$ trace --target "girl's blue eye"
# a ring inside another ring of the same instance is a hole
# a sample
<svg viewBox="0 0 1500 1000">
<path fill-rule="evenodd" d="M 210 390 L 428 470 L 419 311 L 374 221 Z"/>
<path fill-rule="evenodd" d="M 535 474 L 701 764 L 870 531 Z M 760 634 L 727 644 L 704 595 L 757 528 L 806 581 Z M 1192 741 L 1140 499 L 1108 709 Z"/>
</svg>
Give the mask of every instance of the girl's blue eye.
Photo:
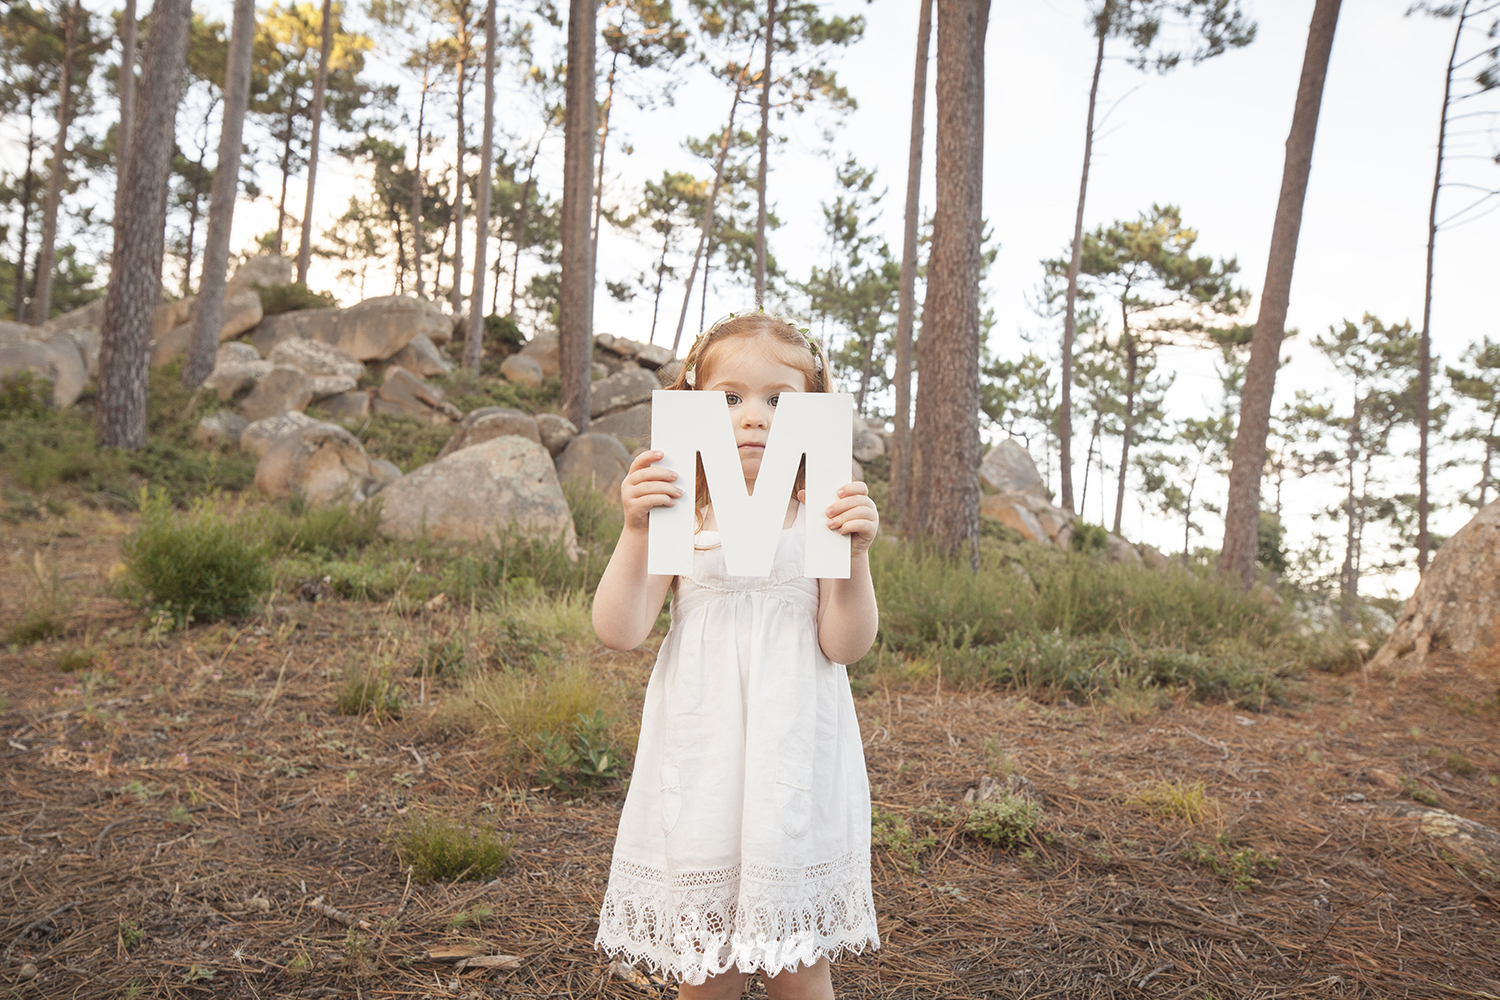
<svg viewBox="0 0 1500 1000">
<path fill-rule="evenodd" d="M 738 405 L 741 401 L 740 397 L 734 393 L 730 392 L 726 394 L 726 400 L 729 406 Z"/>
</svg>

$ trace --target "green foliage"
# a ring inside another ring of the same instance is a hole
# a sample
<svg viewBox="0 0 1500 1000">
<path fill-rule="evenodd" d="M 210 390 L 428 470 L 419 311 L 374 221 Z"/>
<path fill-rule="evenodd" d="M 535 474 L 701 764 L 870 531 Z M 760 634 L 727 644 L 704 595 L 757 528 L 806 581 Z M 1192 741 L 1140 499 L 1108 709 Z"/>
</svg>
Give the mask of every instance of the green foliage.
<svg viewBox="0 0 1500 1000">
<path fill-rule="evenodd" d="M 361 441 L 371 458 L 392 461 L 405 474 L 434 460 L 454 432 L 453 425 L 445 423 L 436 424 L 414 416 L 382 414 L 375 414 L 362 421 L 348 421 L 347 425 Z"/>
<path fill-rule="evenodd" d="M 592 717 L 579 712 L 573 721 L 570 732 L 555 733 L 546 730 L 538 734 L 540 765 L 536 775 L 542 783 L 567 794 L 594 788 L 621 777 L 626 769 L 626 757 L 610 745 L 608 734 L 611 727 L 602 710 L 596 709 Z"/>
<path fill-rule="evenodd" d="M 328 292 L 312 292 L 306 284 L 294 283 L 264 285 L 256 282 L 253 286 L 259 294 L 265 316 L 272 316 L 294 311 L 328 308 L 336 308 L 339 303 L 333 294 Z"/>
<path fill-rule="evenodd" d="M 37 419 L 46 416 L 51 409 L 52 385 L 28 369 L 5 372 L 0 378 L 0 419 L 30 418 Z"/>
<path fill-rule="evenodd" d="M 1191 823 L 1198 823 L 1221 812 L 1220 802 L 1207 793 L 1206 785 L 1201 782 L 1187 782 L 1182 779 L 1168 780 L 1165 779 L 1140 786 L 1127 797 L 1127 805 L 1160 820 L 1181 820 Z"/>
<path fill-rule="evenodd" d="M 262 514 L 257 527 L 272 551 L 283 552 L 312 553 L 329 556 L 341 556 L 360 551 L 378 540 L 380 512 L 378 501 L 349 507 L 339 504 L 311 507 L 293 502 L 282 509 L 273 508 Z"/>
<path fill-rule="evenodd" d="M 1025 798 L 1003 793 L 997 798 L 978 803 L 970 810 L 963 826 L 966 832 L 996 847 L 1007 850 L 1027 844 L 1040 823 L 1041 815 L 1037 807 Z"/>
<path fill-rule="evenodd" d="M 422 881 L 488 880 L 497 876 L 510 859 L 511 841 L 483 825 L 476 829 L 444 819 L 428 817 L 413 821 L 393 838 L 393 845 L 403 865 L 412 868 L 414 877 Z"/>
<path fill-rule="evenodd" d="M 1271 512 L 1260 511 L 1257 529 L 1257 562 L 1279 576 L 1285 572 L 1289 564 L 1285 544 L 1285 528 L 1280 518 Z"/>
<path fill-rule="evenodd" d="M 342 685 L 335 697 L 335 706 L 339 714 L 354 716 L 372 713 L 377 717 L 399 717 L 402 713 L 404 700 L 401 688 L 393 679 L 388 669 L 378 668 L 372 663 L 363 671 L 345 669 Z"/>
<path fill-rule="evenodd" d="M 520 348 L 526 341 L 526 337 L 512 318 L 495 313 L 484 316 L 484 336 L 487 344 L 504 344 L 514 348 Z"/>
<path fill-rule="evenodd" d="M 459 369 L 448 375 L 433 377 L 430 381 L 443 387 L 447 400 L 467 412 L 486 406 L 504 406 L 534 414 L 554 409 L 560 399 L 560 383 L 556 377 L 546 379 L 542 385 L 534 388 L 506 381 L 498 376 L 498 364 L 487 359 L 483 362 L 481 375 L 476 377 L 471 371 Z"/>
<path fill-rule="evenodd" d="M 71 601 L 61 583 L 56 565 L 49 567 L 44 564 L 39 551 L 23 571 L 21 596 L 18 609 L 21 615 L 5 632 L 3 641 L 8 644 L 25 646 L 49 639 L 60 638 L 66 634 Z"/>
<path fill-rule="evenodd" d="M 916 830 L 909 818 L 876 806 L 872 808 L 871 827 L 872 844 L 886 849 L 910 866 L 913 873 L 920 874 L 920 855 L 938 845 L 937 837 L 930 832 Z"/>
<path fill-rule="evenodd" d="M 1232 851 L 1227 835 L 1221 834 L 1213 844 L 1194 842 L 1181 853 L 1183 858 L 1207 868 L 1234 888 L 1243 891 L 1261 884 L 1262 879 L 1271 875 L 1279 868 L 1280 858 L 1263 854 L 1253 847 L 1246 846 Z"/>
<path fill-rule="evenodd" d="M 1440 806 L 1441 800 L 1437 792 L 1416 782 L 1415 780 L 1404 776 L 1401 780 L 1401 791 L 1414 800 L 1434 808 Z"/>
<path fill-rule="evenodd" d="M 195 500 L 187 512 L 173 510 L 165 492 L 141 490 L 142 526 L 121 541 L 121 552 L 132 583 L 147 604 L 171 615 L 175 621 L 212 620 L 246 614 L 252 609 L 256 597 L 270 586 L 264 542 L 228 517 L 217 503 L 202 499 Z"/>
<path fill-rule="evenodd" d="M 1103 526 L 1088 523 L 1080 520 L 1074 522 L 1070 543 L 1073 551 L 1083 553 L 1104 551 L 1108 544 L 1108 530 Z"/>
</svg>

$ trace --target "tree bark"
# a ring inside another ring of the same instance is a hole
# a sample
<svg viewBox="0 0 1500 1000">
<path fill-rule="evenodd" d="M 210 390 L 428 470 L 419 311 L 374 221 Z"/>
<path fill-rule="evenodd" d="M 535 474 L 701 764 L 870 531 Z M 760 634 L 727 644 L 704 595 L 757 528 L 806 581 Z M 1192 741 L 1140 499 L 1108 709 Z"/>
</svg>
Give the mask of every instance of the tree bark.
<svg viewBox="0 0 1500 1000">
<path fill-rule="evenodd" d="M 22 184 L 19 227 L 19 248 L 15 267 L 13 317 L 16 322 L 25 322 L 27 262 L 29 247 L 31 208 L 35 191 L 34 157 L 38 146 L 35 132 L 34 101 L 28 100 L 27 162 Z"/>
<path fill-rule="evenodd" d="M 1430 502 L 1428 492 L 1431 371 L 1430 322 L 1433 289 L 1435 242 L 1438 228 L 1437 213 L 1445 153 L 1446 134 L 1454 71 L 1459 42 L 1469 13 L 1470 0 L 1466 0 L 1460 13 L 1446 74 L 1428 224 L 1423 317 L 1419 348 L 1419 393 L 1418 397 L 1419 463 L 1417 561 L 1419 570 L 1426 570 L 1431 543 L 1428 524 Z"/>
<path fill-rule="evenodd" d="M 413 173 L 411 207 L 413 238 L 414 292 L 419 299 L 423 297 L 422 273 L 423 243 L 423 190 L 421 164 L 425 118 L 425 106 L 429 85 L 429 66 L 424 53 L 422 88 L 420 96 Z"/>
<path fill-rule="evenodd" d="M 1357 394 L 1351 418 L 1348 444 L 1346 450 L 1346 459 L 1348 463 L 1348 487 L 1345 506 L 1346 516 L 1346 551 L 1340 575 L 1342 601 L 1340 611 L 1341 620 L 1348 622 L 1352 620 L 1352 605 L 1358 586 L 1356 556 L 1356 473 L 1360 427 L 1360 401 Z"/>
<path fill-rule="evenodd" d="M 1249 589 L 1255 581 L 1261 477 L 1265 459 L 1269 422 L 1300 229 L 1324 84 L 1341 0 L 1316 0 L 1286 151 L 1284 171 L 1272 233 L 1266 277 L 1245 376 L 1233 453 L 1225 518 L 1225 531 L 1218 567 L 1219 572 Z"/>
<path fill-rule="evenodd" d="M 1076 304 L 1083 240 L 1083 222 L 1091 158 L 1098 90 L 1107 39 L 1113 11 L 1113 0 L 1106 0 L 1096 22 L 1097 50 L 1088 104 L 1084 153 L 1065 297 L 1064 332 L 1061 350 L 1060 391 L 1057 432 L 1059 439 L 1060 481 L 1060 498 L 1063 507 L 1072 510 L 1074 505 L 1071 458 L 1071 401 L 1073 350 L 1076 333 Z"/>
<path fill-rule="evenodd" d="M 1121 535 L 1126 481 L 1134 420 L 1134 407 L 1138 361 L 1138 351 L 1136 343 L 1127 326 L 1122 334 L 1126 350 L 1126 393 L 1123 419 L 1121 464 L 1118 472 L 1116 505 L 1112 529 L 1115 535 Z"/>
<path fill-rule="evenodd" d="M 923 356 L 916 404 L 914 469 L 911 502 L 912 525 L 956 558 L 965 549 L 977 570 L 981 446 L 979 434 L 979 284 L 981 276 L 984 47 L 990 0 L 938 0 L 936 180 L 936 210 L 923 315 Z"/>
<path fill-rule="evenodd" d="M 767 217 L 767 185 L 769 125 L 776 0 L 767 0 L 767 13 L 764 62 L 762 75 L 760 100 L 759 161 L 757 177 L 758 206 L 755 245 L 756 262 L 755 281 L 755 302 L 757 307 L 763 307 L 766 283 L 767 263 L 766 235 Z"/>
<path fill-rule="evenodd" d="M 129 140 L 135 105 L 135 70 L 137 39 L 137 0 L 125 0 L 119 34 L 121 45 L 121 61 L 117 84 L 120 120 L 117 130 L 116 153 L 116 179 L 117 187 L 123 178 L 130 151 Z"/>
<path fill-rule="evenodd" d="M 190 0 L 155 0 L 138 96 L 141 112 L 133 123 L 131 144 L 134 151 L 128 163 L 119 214 L 120 224 L 115 229 L 109 281 L 103 314 L 97 400 L 94 421 L 97 442 L 104 447 L 137 448 L 146 443 L 146 401 L 149 377 L 149 340 L 156 305 L 160 297 L 166 203 L 175 114 L 180 98 L 191 11 Z"/>
<path fill-rule="evenodd" d="M 199 291 L 194 310 L 192 336 L 183 366 L 182 383 L 189 388 L 196 388 L 213 371 L 222 323 L 230 237 L 240 174 L 244 120 L 248 104 L 255 16 L 255 0 L 235 0 L 225 79 L 224 110 L 212 188 Z"/>
<path fill-rule="evenodd" d="M 296 272 L 296 283 L 306 285 L 310 260 L 316 175 L 319 155 L 321 123 L 325 107 L 328 67 L 332 41 L 332 19 L 331 0 L 323 0 L 321 14 L 320 61 L 315 79 L 304 208 Z"/>
<path fill-rule="evenodd" d="M 588 428 L 591 366 L 594 260 L 590 227 L 594 142 L 597 131 L 597 108 L 595 90 L 595 48 L 597 0 L 570 0 L 563 196 L 560 225 L 561 249 L 559 353 L 562 414 L 584 433 Z"/>
<path fill-rule="evenodd" d="M 462 244 L 463 240 L 465 175 L 464 168 L 466 133 L 464 112 L 465 68 L 470 41 L 467 22 L 468 10 L 465 2 L 461 7 L 462 17 L 457 58 L 456 138 L 456 179 L 452 214 L 454 221 L 454 250 L 452 262 L 453 285 L 450 294 L 450 300 L 455 316 L 462 316 L 464 299 L 461 288 L 463 265 Z"/>
<path fill-rule="evenodd" d="M 476 211 L 476 243 L 470 301 L 468 332 L 465 342 L 463 360 L 464 367 L 475 373 L 479 372 L 483 349 L 484 315 L 483 301 L 486 272 L 490 214 L 493 183 L 493 164 L 496 39 L 496 0 L 488 0 L 486 9 L 485 102 L 480 171 L 477 186 Z"/>
<path fill-rule="evenodd" d="M 913 358 L 914 299 L 920 217 L 920 186 L 925 120 L 925 103 L 933 0 L 921 0 L 914 79 L 903 244 L 895 350 L 895 402 L 893 422 L 890 507 L 893 517 L 899 522 L 906 508 L 910 490 L 911 455 L 910 449 L 911 390 Z"/>
<path fill-rule="evenodd" d="M 285 141 L 281 169 L 281 185 L 278 206 L 278 217 L 275 240 L 275 252 L 279 255 L 283 253 L 284 245 L 284 226 L 286 218 L 286 202 L 291 164 L 295 107 L 295 95 L 289 100 L 286 115 L 286 126 Z"/>
<path fill-rule="evenodd" d="M 56 254 L 57 218 L 59 212 L 63 181 L 67 171 L 67 138 L 72 116 L 71 90 L 73 85 L 73 66 L 77 52 L 77 35 L 82 13 L 80 0 L 74 0 L 64 14 L 64 51 L 60 74 L 56 137 L 43 216 L 38 258 L 35 270 L 36 284 L 31 310 L 32 325 L 44 324 L 50 316 Z"/>
<path fill-rule="evenodd" d="M 602 211 L 602 190 L 604 179 L 604 168 L 616 72 L 619 53 L 616 49 L 612 56 L 610 68 L 607 79 L 607 89 L 606 98 L 603 103 L 599 142 L 597 178 L 595 191 L 592 230 L 592 238 L 595 256 L 597 251 Z"/>
<path fill-rule="evenodd" d="M 684 299 L 672 345 L 672 351 L 675 356 L 681 341 L 690 302 L 692 289 L 697 273 L 699 264 L 711 236 L 715 214 L 716 197 L 720 190 L 728 150 L 732 140 L 734 123 L 739 102 L 747 76 L 743 68 L 736 78 L 736 85 L 727 124 L 721 138 L 721 145 L 716 160 L 714 178 L 700 226 L 700 236 L 685 288 Z M 708 266 L 705 262 L 705 275 Z"/>
</svg>

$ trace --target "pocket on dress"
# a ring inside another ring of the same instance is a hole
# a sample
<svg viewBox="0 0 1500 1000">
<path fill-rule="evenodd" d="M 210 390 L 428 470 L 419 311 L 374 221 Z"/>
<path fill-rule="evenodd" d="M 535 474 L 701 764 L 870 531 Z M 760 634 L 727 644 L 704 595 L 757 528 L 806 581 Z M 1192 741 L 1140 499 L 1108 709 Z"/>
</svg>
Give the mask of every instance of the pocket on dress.
<svg viewBox="0 0 1500 1000">
<path fill-rule="evenodd" d="M 798 839 L 805 837 L 810 827 L 812 809 L 809 766 L 781 760 L 778 764 L 774 788 L 777 812 L 783 829 L 788 836 Z"/>
<path fill-rule="evenodd" d="M 664 834 L 671 834 L 680 816 L 682 796 L 679 767 L 674 764 L 663 764 L 660 771 L 660 800 L 661 820 Z"/>
</svg>

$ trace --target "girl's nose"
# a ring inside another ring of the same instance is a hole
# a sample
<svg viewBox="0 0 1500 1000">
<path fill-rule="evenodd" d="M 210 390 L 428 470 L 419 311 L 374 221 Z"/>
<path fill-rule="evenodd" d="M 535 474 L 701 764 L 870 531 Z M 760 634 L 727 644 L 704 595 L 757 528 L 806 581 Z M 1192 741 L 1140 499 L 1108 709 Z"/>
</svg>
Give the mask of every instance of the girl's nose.
<svg viewBox="0 0 1500 1000">
<path fill-rule="evenodd" d="M 766 408 L 756 403 L 749 403 L 743 407 L 741 417 L 743 425 L 747 427 L 760 428 L 768 426 L 769 420 L 769 414 Z"/>
</svg>

